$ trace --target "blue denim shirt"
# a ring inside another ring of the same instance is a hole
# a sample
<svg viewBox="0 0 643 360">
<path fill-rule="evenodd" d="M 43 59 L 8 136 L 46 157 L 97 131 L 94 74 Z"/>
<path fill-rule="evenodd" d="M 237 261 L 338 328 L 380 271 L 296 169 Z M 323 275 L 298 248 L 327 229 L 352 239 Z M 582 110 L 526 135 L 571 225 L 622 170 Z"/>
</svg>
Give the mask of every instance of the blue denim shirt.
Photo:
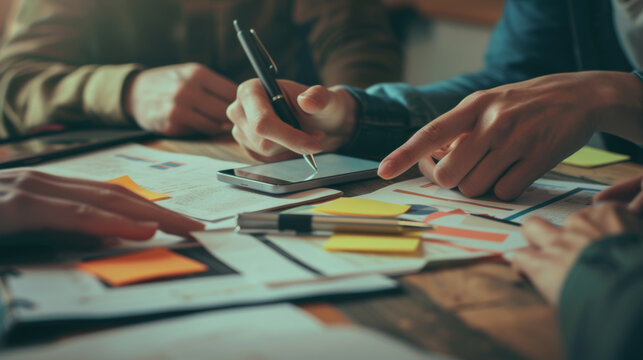
<svg viewBox="0 0 643 360">
<path fill-rule="evenodd" d="M 502 18 L 494 29 L 485 57 L 485 67 L 477 72 L 463 75 L 444 81 L 416 87 L 400 83 L 379 84 L 364 90 L 348 88 L 359 104 L 356 131 L 352 139 L 341 151 L 362 156 L 379 158 L 387 154 L 400 145 L 422 126 L 456 106 L 464 97 L 476 91 L 554 73 L 593 70 L 605 70 L 631 72 L 634 68 L 627 59 L 621 47 L 614 27 L 611 0 L 507 0 Z"/>
</svg>

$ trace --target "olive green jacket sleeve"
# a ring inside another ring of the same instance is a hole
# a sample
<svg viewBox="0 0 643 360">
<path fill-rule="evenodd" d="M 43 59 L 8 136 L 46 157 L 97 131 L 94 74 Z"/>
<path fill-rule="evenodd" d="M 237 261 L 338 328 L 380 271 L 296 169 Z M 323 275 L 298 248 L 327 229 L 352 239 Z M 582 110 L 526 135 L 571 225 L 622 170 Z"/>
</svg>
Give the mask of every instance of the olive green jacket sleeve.
<svg viewBox="0 0 643 360">
<path fill-rule="evenodd" d="M 583 252 L 570 272 L 562 291 L 559 312 L 559 321 L 567 360 L 580 359 L 586 360 L 599 359 L 643 359 L 643 234 L 627 234 L 612 237 L 599 241 L 591 245 Z"/>
<path fill-rule="evenodd" d="M 0 138 L 21 134 L 44 124 L 53 123 L 95 125 L 133 125 L 122 112 L 121 97 L 123 82 L 140 66 L 133 64 L 111 65 L 89 65 L 88 54 L 92 45 L 85 36 L 91 29 L 90 16 L 94 0 L 50 1 L 29 0 L 23 2 L 11 27 L 12 33 L 0 52 L 0 97 L 2 113 L 0 128 Z"/>
<path fill-rule="evenodd" d="M 400 81 L 402 72 L 402 55 L 400 45 L 394 35 L 385 9 L 380 1 L 362 0 L 328 1 L 310 0 L 295 0 L 293 19 L 295 23 L 310 26 L 308 37 L 309 47 L 314 64 L 318 70 L 321 83 L 327 86 L 341 84 L 362 88 L 378 83 Z"/>
</svg>

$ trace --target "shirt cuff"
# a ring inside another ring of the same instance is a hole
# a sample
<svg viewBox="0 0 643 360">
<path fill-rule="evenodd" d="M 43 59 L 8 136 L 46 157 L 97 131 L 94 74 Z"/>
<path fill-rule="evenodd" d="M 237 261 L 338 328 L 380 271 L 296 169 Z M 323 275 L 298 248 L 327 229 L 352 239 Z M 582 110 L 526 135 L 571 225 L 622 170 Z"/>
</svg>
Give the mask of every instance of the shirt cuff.
<svg viewBox="0 0 643 360">
<path fill-rule="evenodd" d="M 338 152 L 368 158 L 381 159 L 409 138 L 409 128 L 408 124 L 409 112 L 407 108 L 400 103 L 388 98 L 369 94 L 365 90 L 344 86 L 343 88 L 349 92 L 355 99 L 357 104 L 355 129 L 352 137 L 347 144 L 340 148 Z"/>
<path fill-rule="evenodd" d="M 122 65 L 109 65 L 101 66 L 97 69 L 94 72 L 86 85 L 83 96 L 84 110 L 86 115 L 99 120 L 101 124 L 112 126 L 130 126 L 134 124 L 133 120 L 126 115 L 123 104 L 123 99 L 125 87 L 132 76 L 144 68 L 137 64 L 126 64 Z"/>
</svg>

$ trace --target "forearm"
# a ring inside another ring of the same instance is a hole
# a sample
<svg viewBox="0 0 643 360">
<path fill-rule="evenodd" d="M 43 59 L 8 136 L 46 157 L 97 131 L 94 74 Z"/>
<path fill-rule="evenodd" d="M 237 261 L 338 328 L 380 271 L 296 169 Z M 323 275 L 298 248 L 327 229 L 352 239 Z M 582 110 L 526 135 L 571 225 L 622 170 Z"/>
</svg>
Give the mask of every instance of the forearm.
<svg viewBox="0 0 643 360">
<path fill-rule="evenodd" d="M 559 314 L 560 326 L 567 359 L 607 359 L 641 358 L 643 351 L 639 337 L 643 327 L 643 277 L 643 234 L 630 234 L 616 236 L 596 242 L 583 252 L 570 272 L 561 294 Z"/>
<path fill-rule="evenodd" d="M 504 84 L 508 79 L 498 76 L 499 72 L 490 69 L 486 69 L 479 72 L 460 76 L 449 80 L 418 87 L 414 87 L 400 83 L 375 85 L 365 90 L 346 88 L 356 100 L 355 130 L 352 138 L 340 151 L 350 154 L 380 159 L 385 156 L 405 142 L 409 137 L 426 124 L 454 107 L 467 96 L 476 91 L 490 88 Z"/>
<path fill-rule="evenodd" d="M 129 126 L 133 125 L 123 111 L 121 95 L 124 84 L 130 75 L 140 67 L 134 64 L 103 66 L 90 65 L 82 66 L 72 66 L 59 63 L 47 63 L 28 61 L 13 62 L 6 59 L 0 63 L 0 97 L 3 101 L 2 114 L 2 126 L 0 126 L 0 137 L 8 137 L 26 133 L 30 130 L 49 123 L 59 123 L 69 125 L 90 125 Z"/>
<path fill-rule="evenodd" d="M 93 55 L 95 48 L 97 14 L 101 14 L 103 10 L 96 8 L 96 1 L 80 0 L 33 0 L 20 2 L 20 8 L 7 35 L 7 40 L 0 51 L 0 100 L 2 104 L 2 119 L 0 125 L 0 138 L 24 133 L 39 126 L 54 122 L 69 124 L 84 124 L 91 122 L 109 125 L 123 125 L 130 124 L 122 112 L 121 99 L 122 86 L 130 74 L 139 67 L 132 64 L 107 66 L 87 65 L 100 63 Z M 111 51 L 118 52 L 119 48 Z"/>
</svg>

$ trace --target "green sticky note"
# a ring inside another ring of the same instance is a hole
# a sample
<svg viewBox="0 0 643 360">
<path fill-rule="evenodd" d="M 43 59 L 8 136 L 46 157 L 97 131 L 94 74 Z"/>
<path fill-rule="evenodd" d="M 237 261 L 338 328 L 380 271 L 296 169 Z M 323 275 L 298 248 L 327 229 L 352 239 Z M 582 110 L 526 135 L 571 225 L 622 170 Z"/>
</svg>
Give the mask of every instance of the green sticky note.
<svg viewBox="0 0 643 360">
<path fill-rule="evenodd" d="M 631 158 L 627 155 L 623 155 L 587 146 L 585 146 L 561 162 L 564 164 L 587 168 L 597 167 L 629 160 Z"/>
</svg>

